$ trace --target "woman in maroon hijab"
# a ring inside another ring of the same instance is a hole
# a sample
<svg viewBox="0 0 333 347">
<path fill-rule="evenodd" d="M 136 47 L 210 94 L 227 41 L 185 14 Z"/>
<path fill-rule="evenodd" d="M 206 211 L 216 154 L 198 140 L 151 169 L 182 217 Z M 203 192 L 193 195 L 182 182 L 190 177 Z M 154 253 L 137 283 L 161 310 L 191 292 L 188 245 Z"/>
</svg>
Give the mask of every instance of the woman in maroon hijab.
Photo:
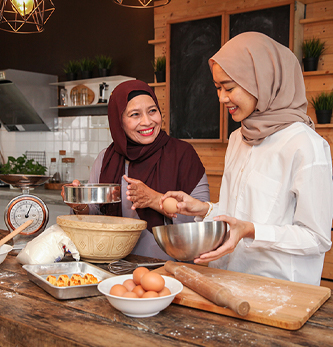
<svg viewBox="0 0 333 347">
<path fill-rule="evenodd" d="M 93 166 L 90 176 L 89 183 L 122 183 L 122 204 L 107 204 L 101 207 L 97 205 L 82 206 L 74 206 L 76 213 L 91 214 L 101 214 L 137 218 L 147 221 L 147 230 L 143 231 L 139 240 L 132 253 L 164 259 L 171 259 L 158 246 L 151 232 L 152 227 L 165 224 L 191 222 L 194 217 L 180 216 L 173 220 L 169 219 L 160 208 L 159 201 L 162 195 L 170 190 L 182 190 L 202 201 L 209 201 L 209 188 L 205 170 L 197 154 L 191 145 L 186 142 L 170 137 L 161 129 L 162 118 L 157 99 L 152 89 L 144 82 L 137 80 L 130 80 L 122 83 L 115 88 L 110 97 L 108 109 L 109 126 L 113 140 L 110 146 L 99 154 Z"/>
</svg>

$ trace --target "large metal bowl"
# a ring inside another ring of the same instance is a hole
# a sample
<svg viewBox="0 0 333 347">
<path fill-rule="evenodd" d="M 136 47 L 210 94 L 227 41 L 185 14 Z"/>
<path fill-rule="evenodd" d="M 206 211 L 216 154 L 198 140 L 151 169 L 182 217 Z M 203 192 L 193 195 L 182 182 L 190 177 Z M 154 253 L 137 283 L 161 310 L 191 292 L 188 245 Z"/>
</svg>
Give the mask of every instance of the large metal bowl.
<svg viewBox="0 0 333 347">
<path fill-rule="evenodd" d="M 112 203 L 116 203 L 121 202 L 121 184 L 82 184 L 78 186 L 66 185 L 64 187 L 64 203 L 85 204 L 95 204 Z"/>
<path fill-rule="evenodd" d="M 191 261 L 198 257 L 202 254 L 216 249 L 225 242 L 227 231 L 227 226 L 225 222 L 219 221 L 213 221 L 211 222 L 200 222 L 177 224 L 168 225 L 153 227 L 153 234 L 157 243 L 162 250 L 170 256 L 181 261 Z"/>
<path fill-rule="evenodd" d="M 20 174 L 0 174 L 0 180 L 1 180 L 6 183 L 11 185 L 16 188 L 33 187 L 37 187 L 45 183 L 51 176 L 40 175 Z"/>
</svg>

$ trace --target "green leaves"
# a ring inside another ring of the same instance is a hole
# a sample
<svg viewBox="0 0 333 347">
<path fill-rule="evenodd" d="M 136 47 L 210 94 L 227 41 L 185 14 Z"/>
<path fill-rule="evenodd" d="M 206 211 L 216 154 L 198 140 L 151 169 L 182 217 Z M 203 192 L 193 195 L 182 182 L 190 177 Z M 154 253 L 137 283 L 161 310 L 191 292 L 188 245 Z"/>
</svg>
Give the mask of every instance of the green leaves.
<svg viewBox="0 0 333 347">
<path fill-rule="evenodd" d="M 166 69 L 166 56 L 163 56 L 156 58 L 154 62 L 152 62 L 153 67 L 155 72 L 158 71 L 165 71 Z"/>
<path fill-rule="evenodd" d="M 94 60 L 90 58 L 82 58 L 79 62 L 80 70 L 83 71 L 92 71 L 94 68 L 96 64 Z"/>
<path fill-rule="evenodd" d="M 319 58 L 321 54 L 325 51 L 325 42 L 322 42 L 320 39 L 312 38 L 313 39 L 305 40 L 302 45 L 303 57 L 306 58 L 311 58 L 311 57 L 315 58 Z"/>
<path fill-rule="evenodd" d="M 113 61 L 111 57 L 104 55 L 98 55 L 95 57 L 95 61 L 96 63 L 98 68 L 101 69 L 105 68 L 106 69 L 110 69 L 112 65 Z"/>
<path fill-rule="evenodd" d="M 333 108 L 333 91 L 329 93 L 323 92 L 316 96 L 315 99 L 313 96 L 310 102 L 315 109 L 316 110 L 332 110 Z"/>
<path fill-rule="evenodd" d="M 64 69 L 63 69 L 66 74 L 69 73 L 78 73 L 79 69 L 80 71 L 80 66 L 79 62 L 75 60 L 71 60 L 64 65 Z"/>
<path fill-rule="evenodd" d="M 28 160 L 26 155 L 24 153 L 23 155 L 15 159 L 14 157 L 10 156 L 8 158 L 8 162 L 2 166 L 0 170 L 2 174 L 24 174 L 41 175 L 45 175 L 47 169 L 48 168 L 40 164 L 33 159 Z"/>
</svg>

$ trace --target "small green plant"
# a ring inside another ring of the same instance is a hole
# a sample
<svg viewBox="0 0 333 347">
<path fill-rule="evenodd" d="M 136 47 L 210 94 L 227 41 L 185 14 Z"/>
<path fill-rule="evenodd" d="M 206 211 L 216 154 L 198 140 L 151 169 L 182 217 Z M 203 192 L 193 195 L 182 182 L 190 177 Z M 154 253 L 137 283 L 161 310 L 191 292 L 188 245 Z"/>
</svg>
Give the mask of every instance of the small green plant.
<svg viewBox="0 0 333 347">
<path fill-rule="evenodd" d="M 79 69 L 80 71 L 80 66 L 79 62 L 75 60 L 70 60 L 72 61 L 69 61 L 65 64 L 63 69 L 66 74 L 71 73 L 78 73 Z"/>
<path fill-rule="evenodd" d="M 111 57 L 104 55 L 97 55 L 95 58 L 95 60 L 96 64 L 99 69 L 110 69 L 112 65 L 113 61 Z"/>
<path fill-rule="evenodd" d="M 303 57 L 306 58 L 311 58 L 311 57 L 315 58 L 319 58 L 323 53 L 326 49 L 325 46 L 325 42 L 322 42 L 320 39 L 316 38 L 311 38 L 313 39 L 306 40 L 303 42 L 302 47 Z"/>
<path fill-rule="evenodd" d="M 153 67 L 155 72 L 158 71 L 165 71 L 166 69 L 166 56 L 160 56 L 162 57 L 157 57 L 154 62 L 152 62 Z"/>
<path fill-rule="evenodd" d="M 332 110 L 333 108 L 333 91 L 329 92 L 331 93 L 323 92 L 321 93 L 314 98 L 315 97 L 312 97 L 310 102 L 316 111 L 317 110 Z"/>
<path fill-rule="evenodd" d="M 47 167 L 40 164 L 38 162 L 33 159 L 27 159 L 27 157 L 24 153 L 23 155 L 17 158 L 15 158 L 11 156 L 8 157 L 8 160 L 6 164 L 2 165 L 1 169 L 0 169 L 2 174 L 24 174 L 41 175 L 45 175 L 46 171 L 47 171 Z"/>
<path fill-rule="evenodd" d="M 92 71 L 94 69 L 95 65 L 95 61 L 93 59 L 89 58 L 82 58 L 79 62 L 80 70 L 83 71 Z"/>
</svg>

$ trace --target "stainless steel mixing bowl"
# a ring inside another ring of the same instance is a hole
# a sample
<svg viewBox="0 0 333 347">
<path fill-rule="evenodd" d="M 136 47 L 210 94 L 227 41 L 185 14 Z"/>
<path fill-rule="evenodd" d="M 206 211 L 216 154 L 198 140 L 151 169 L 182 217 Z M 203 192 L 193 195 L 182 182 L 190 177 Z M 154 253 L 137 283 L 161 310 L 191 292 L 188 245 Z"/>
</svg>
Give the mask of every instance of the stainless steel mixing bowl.
<svg viewBox="0 0 333 347">
<path fill-rule="evenodd" d="M 219 247 L 225 241 L 227 232 L 227 226 L 225 222 L 219 221 L 213 221 L 211 222 L 199 222 L 178 224 L 158 226 L 152 228 L 155 239 L 161 249 L 170 256 L 181 261 L 191 261 L 198 257 L 202 254 L 213 250 Z"/>
<path fill-rule="evenodd" d="M 78 186 L 66 185 L 64 187 L 64 199 L 65 203 L 86 204 L 91 204 L 114 203 L 121 202 L 121 184 L 82 184 Z"/>
</svg>

